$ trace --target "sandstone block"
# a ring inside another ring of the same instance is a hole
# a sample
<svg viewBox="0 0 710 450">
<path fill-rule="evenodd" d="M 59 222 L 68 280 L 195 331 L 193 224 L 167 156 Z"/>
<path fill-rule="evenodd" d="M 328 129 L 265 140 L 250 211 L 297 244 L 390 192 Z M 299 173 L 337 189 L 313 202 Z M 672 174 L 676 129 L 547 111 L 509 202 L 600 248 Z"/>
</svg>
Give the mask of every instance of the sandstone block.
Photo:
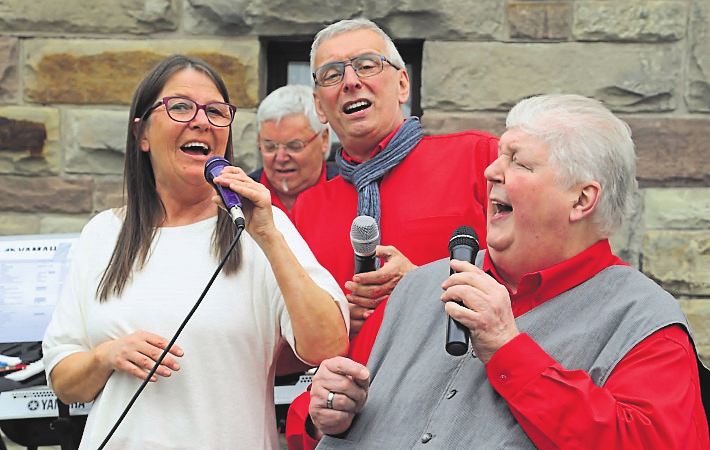
<svg viewBox="0 0 710 450">
<path fill-rule="evenodd" d="M 92 216 L 91 214 L 68 215 L 44 215 L 40 222 L 40 229 L 39 234 L 56 234 L 79 233 L 81 232 L 84 226 L 90 220 Z"/>
<path fill-rule="evenodd" d="M 123 173 L 129 112 L 127 108 L 123 111 L 92 110 L 82 109 L 67 112 L 68 144 L 65 149 L 65 169 L 67 173 L 88 174 L 112 174 L 119 175 Z"/>
<path fill-rule="evenodd" d="M 40 234 L 40 230 L 41 214 L 27 213 L 28 214 L 9 212 L 0 212 L 0 236 L 12 236 L 23 235 Z M 1 182 L 4 177 L 0 177 L 0 184 Z"/>
<path fill-rule="evenodd" d="M 666 188 L 664 189 L 647 189 L 645 197 L 645 212 L 644 221 L 646 228 L 653 229 L 710 230 L 710 188 Z"/>
<path fill-rule="evenodd" d="M 697 231 L 667 230 L 647 230 L 645 235 L 642 262 L 643 272 L 657 282 L 665 289 L 675 295 L 699 295 L 706 296 L 710 295 L 710 230 Z"/>
<path fill-rule="evenodd" d="M 453 133 L 471 130 L 479 130 L 487 132 L 500 137 L 505 130 L 505 115 L 501 113 L 490 114 L 476 113 L 440 112 L 441 111 L 429 110 L 421 118 L 421 123 L 426 135 L 435 135 Z"/>
<path fill-rule="evenodd" d="M 124 205 L 123 180 L 122 178 L 114 177 L 103 177 L 95 179 L 94 206 L 93 211 L 96 213 L 112 208 L 117 208 Z"/>
<path fill-rule="evenodd" d="M 686 96 L 686 101 L 690 111 L 705 112 L 710 112 L 710 3 L 706 0 L 694 0 L 691 4 L 691 15 L 689 37 L 689 56 Z"/>
<path fill-rule="evenodd" d="M 10 104 L 15 103 L 19 100 L 19 76 L 18 72 L 19 66 L 19 39 L 11 37 L 0 37 L 0 103 Z"/>
<path fill-rule="evenodd" d="M 510 37 L 516 39 L 549 40 L 567 40 L 570 36 L 572 16 L 572 9 L 570 4 L 564 3 L 517 2 L 508 4 L 508 20 L 510 31 Z"/>
<path fill-rule="evenodd" d="M 573 35 L 577 40 L 594 41 L 617 41 L 662 42 L 677 41 L 683 39 L 686 34 L 686 25 L 688 12 L 686 3 L 675 1 L 640 0 L 615 2 L 603 1 L 586 1 L 574 3 L 574 14 Z"/>
<path fill-rule="evenodd" d="M 632 266 L 640 270 L 641 266 L 641 257 L 643 250 L 644 231 L 645 231 L 643 220 L 644 216 L 644 201 L 645 191 L 640 191 L 634 196 L 632 210 L 632 214 L 625 220 L 620 228 L 609 239 L 613 253 L 621 259 Z"/>
<path fill-rule="evenodd" d="M 53 108 L 11 106 L 0 109 L 0 174 L 51 175 L 59 174 L 61 170 L 61 164 L 59 126 L 59 112 Z"/>
<path fill-rule="evenodd" d="M 40 30 L 46 33 L 59 33 L 144 34 L 178 30 L 180 5 L 178 0 L 118 0 L 106 1 L 84 0 L 36 0 L 31 2 L 13 1 L 6 7 L 0 6 L 0 32 L 31 32 Z"/>
<path fill-rule="evenodd" d="M 104 41 L 77 39 L 35 39 L 27 42 L 25 46 L 25 101 L 32 103 L 99 104 L 117 104 L 128 105 L 139 82 L 155 65 L 169 55 L 179 53 L 201 58 L 211 65 L 223 78 L 230 94 L 230 102 L 241 108 L 255 108 L 258 96 L 258 61 L 259 45 L 257 40 L 164 40 L 138 41 L 118 40 Z"/>
<path fill-rule="evenodd" d="M 256 145 L 257 139 L 256 114 L 255 110 L 246 110 L 244 111 L 238 111 L 232 126 L 232 130 L 235 160 L 234 163 L 248 173 L 262 165 L 261 155 Z"/>
<path fill-rule="evenodd" d="M 410 38 L 415 39 L 476 40 L 500 40 L 504 38 L 505 20 L 505 2 L 493 0 L 441 0 L 437 2 L 423 2 L 419 0 L 407 0 L 400 2 L 388 2 L 389 11 L 383 12 L 379 2 L 374 2 L 375 7 L 373 13 L 378 17 L 375 21 L 383 27 L 390 35 L 402 39 Z M 371 8 L 372 2 L 365 0 L 364 5 Z M 365 12 L 364 17 L 373 18 Z"/>
<path fill-rule="evenodd" d="M 428 41 L 424 44 L 421 96 L 422 108 L 448 112 L 493 111 L 507 112 L 518 100 L 531 95 L 543 93 L 576 93 L 603 100 L 614 112 L 665 112 L 677 108 L 683 52 L 679 44 L 649 46 L 632 44 L 623 46 L 602 43 L 592 46 L 574 42 L 550 44 L 534 43 L 456 42 Z"/>
<path fill-rule="evenodd" d="M 55 177 L 28 177 L 4 176 L 0 179 L 0 198 L 4 199 L 0 205 L 0 211 L 9 212 L 36 213 L 46 214 L 50 213 L 71 214 L 91 213 L 93 204 L 92 200 L 93 190 L 93 181 L 89 179 L 78 179 L 74 180 Z"/>
<path fill-rule="evenodd" d="M 642 186 L 710 186 L 710 158 L 706 157 L 710 152 L 710 119 L 674 117 L 662 118 L 624 118 L 632 129 L 632 136 L 636 146 L 638 179 Z"/>
</svg>

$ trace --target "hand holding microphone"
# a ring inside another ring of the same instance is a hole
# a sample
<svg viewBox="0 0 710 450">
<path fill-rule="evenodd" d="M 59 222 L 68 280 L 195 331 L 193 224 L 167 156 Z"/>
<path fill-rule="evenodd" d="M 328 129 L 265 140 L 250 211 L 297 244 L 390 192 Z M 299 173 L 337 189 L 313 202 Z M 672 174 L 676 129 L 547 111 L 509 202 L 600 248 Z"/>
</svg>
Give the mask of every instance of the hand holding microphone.
<svg viewBox="0 0 710 450">
<path fill-rule="evenodd" d="M 244 215 L 241 209 L 242 205 L 240 200 L 236 193 L 227 187 L 214 182 L 213 179 L 221 174 L 223 167 L 233 165 L 227 160 L 220 156 L 213 156 L 206 162 L 204 172 L 205 178 L 215 189 L 221 198 L 234 223 L 240 228 L 244 228 L 245 224 L 245 220 Z"/>
<path fill-rule="evenodd" d="M 350 305 L 351 337 L 358 333 L 364 322 L 382 302 L 386 300 L 404 275 L 418 266 L 412 264 L 396 247 L 385 245 L 379 245 L 380 235 L 377 222 L 374 218 L 364 215 L 356 218 L 353 222 L 350 235 L 354 253 L 355 262 L 354 279 L 345 283 L 345 289 L 351 291 L 346 296 Z"/>
<path fill-rule="evenodd" d="M 474 263 L 476 255 L 479 249 L 479 244 L 477 235 L 474 229 L 469 226 L 461 226 L 454 231 L 450 239 L 448 247 L 450 255 L 450 259 L 454 259 Z M 468 350 L 470 334 L 470 330 L 450 316 L 448 316 L 446 343 L 446 351 L 453 356 L 460 356 L 466 353 Z M 457 273 L 452 269 L 450 269 L 450 275 Z"/>
<path fill-rule="evenodd" d="M 375 271 L 377 267 L 375 254 L 377 245 L 379 244 L 379 229 L 375 219 L 367 215 L 363 215 L 355 218 L 352 224 L 350 235 L 355 257 L 355 274 Z"/>
</svg>

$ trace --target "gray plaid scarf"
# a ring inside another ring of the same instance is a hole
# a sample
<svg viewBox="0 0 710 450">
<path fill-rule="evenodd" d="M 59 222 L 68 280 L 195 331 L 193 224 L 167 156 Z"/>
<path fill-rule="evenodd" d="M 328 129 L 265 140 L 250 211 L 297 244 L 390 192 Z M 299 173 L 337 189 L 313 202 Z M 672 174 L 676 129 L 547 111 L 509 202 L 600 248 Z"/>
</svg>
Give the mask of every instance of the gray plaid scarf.
<svg viewBox="0 0 710 450">
<path fill-rule="evenodd" d="M 421 140 L 424 134 L 418 118 L 413 116 L 406 120 L 382 151 L 369 160 L 360 164 L 355 164 L 348 161 L 342 156 L 342 147 L 336 152 L 336 162 L 340 169 L 341 176 L 347 181 L 355 186 L 358 192 L 358 216 L 367 215 L 374 218 L 379 226 L 380 218 L 380 196 L 378 180 L 389 170 L 398 165 Z"/>
</svg>

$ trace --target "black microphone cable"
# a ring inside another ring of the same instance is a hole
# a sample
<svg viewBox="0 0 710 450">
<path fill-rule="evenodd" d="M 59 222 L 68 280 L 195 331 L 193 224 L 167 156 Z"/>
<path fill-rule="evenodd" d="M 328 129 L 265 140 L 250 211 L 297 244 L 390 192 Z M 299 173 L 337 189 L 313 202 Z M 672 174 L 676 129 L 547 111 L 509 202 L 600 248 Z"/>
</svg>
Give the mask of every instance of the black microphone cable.
<svg viewBox="0 0 710 450">
<path fill-rule="evenodd" d="M 227 252 L 220 263 L 200 296 L 177 330 L 167 346 L 137 390 L 112 428 L 102 443 L 97 450 L 102 450 L 113 435 L 147 384 L 169 352 L 170 348 L 174 345 L 177 339 L 201 303 L 211 286 L 223 267 L 238 241 L 244 228 L 243 222 L 237 225 L 237 232 Z"/>
</svg>

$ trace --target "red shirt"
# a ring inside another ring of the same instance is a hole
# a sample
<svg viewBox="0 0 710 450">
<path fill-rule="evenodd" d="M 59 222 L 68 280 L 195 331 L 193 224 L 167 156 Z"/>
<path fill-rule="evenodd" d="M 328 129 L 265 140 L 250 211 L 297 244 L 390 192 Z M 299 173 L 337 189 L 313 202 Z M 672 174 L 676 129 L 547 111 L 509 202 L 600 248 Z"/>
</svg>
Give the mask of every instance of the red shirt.
<svg viewBox="0 0 710 450">
<path fill-rule="evenodd" d="M 384 175 L 379 187 L 381 201 L 380 244 L 394 246 L 414 264 L 422 265 L 448 256 L 448 241 L 456 228 L 462 225 L 472 226 L 478 233 L 481 246 L 485 248 L 485 233 L 486 181 L 483 175 L 484 170 L 497 156 L 498 138 L 477 130 L 447 135 L 425 136 L 401 163 Z M 357 215 L 358 190 L 339 175 L 327 182 L 313 187 L 300 194 L 292 210 L 293 222 L 318 260 L 335 278 L 343 289 L 346 281 L 352 280 L 354 273 L 354 257 L 349 235 L 353 221 Z M 394 135 L 396 129 L 380 145 L 376 151 L 381 150 Z"/>
<path fill-rule="evenodd" d="M 526 334 L 521 334 L 497 351 L 486 366 L 489 380 L 496 391 L 504 398 L 521 426 L 537 447 L 542 449 L 571 448 L 610 449 L 710 449 L 710 436 L 700 394 L 696 356 L 687 334 L 680 326 L 671 326 L 656 332 L 642 341 L 619 362 L 603 387 L 596 386 L 586 372 L 576 370 L 568 371 L 553 359 Z M 520 280 L 516 294 L 511 294 L 511 306 L 516 317 L 590 278 L 606 267 L 624 263 L 612 254 L 608 241 L 603 240 L 569 260 L 544 270 L 526 275 Z M 351 344 L 350 355 L 368 356 L 377 334 L 366 326 L 379 328 L 384 308 L 381 304 Z M 299 436 L 292 430 L 293 448 L 314 448 L 317 443 L 304 432 Z M 500 281 L 486 252 L 483 268 Z M 307 392 L 293 402 L 307 412 Z M 587 408 L 579 408 L 583 402 Z"/>
<path fill-rule="evenodd" d="M 259 182 L 265 186 L 270 191 L 271 195 L 271 200 L 272 204 L 284 212 L 289 218 L 293 223 L 293 218 L 291 214 L 278 197 L 275 190 L 271 184 L 266 176 L 265 171 L 262 171 Z M 320 175 L 317 181 L 314 185 L 315 186 L 325 183 L 327 181 L 326 174 L 326 165 L 324 161 L 321 171 Z"/>
<path fill-rule="evenodd" d="M 569 371 L 556 362 L 526 334 L 521 334 L 497 351 L 486 366 L 489 380 L 498 393 L 504 398 L 521 426 L 537 447 L 542 449 L 571 448 L 612 449 L 710 449 L 710 436 L 700 393 L 696 354 L 685 331 L 678 325 L 659 330 L 642 341 L 619 362 L 603 387 L 596 386 L 586 372 L 575 370 Z M 511 294 L 511 304 L 516 317 L 591 277 L 608 266 L 624 263 L 611 253 L 608 241 L 604 240 L 565 262 L 544 270 L 526 275 L 520 280 L 516 294 Z M 500 281 L 487 254 L 483 268 Z M 582 403 L 588 407 L 579 408 Z"/>
</svg>

